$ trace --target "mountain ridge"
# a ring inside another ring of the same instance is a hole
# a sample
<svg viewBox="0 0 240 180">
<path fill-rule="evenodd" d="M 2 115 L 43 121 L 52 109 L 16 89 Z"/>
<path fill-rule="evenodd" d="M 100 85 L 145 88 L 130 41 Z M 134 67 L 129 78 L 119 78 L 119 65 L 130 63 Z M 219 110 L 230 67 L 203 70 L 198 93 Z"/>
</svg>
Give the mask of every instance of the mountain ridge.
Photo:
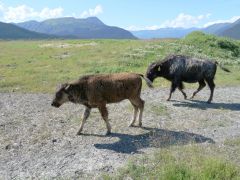
<svg viewBox="0 0 240 180">
<path fill-rule="evenodd" d="M 21 23 L 17 23 L 16 25 L 22 28 L 23 28 L 40 33 L 42 33 L 54 35 L 62 37 L 70 36 L 81 39 L 91 39 L 95 38 L 104 39 L 136 39 L 136 37 L 126 30 L 118 27 L 110 26 L 106 25 L 100 20 L 96 17 L 90 17 L 83 19 L 71 17 L 62 17 L 64 18 L 60 18 L 48 19 L 41 22 L 35 21 L 29 21 Z"/>
<path fill-rule="evenodd" d="M 9 23 L 0 22 L 0 39 L 44 39 L 57 38 L 56 36 L 40 33 L 35 32 L 24 29 L 17 26 L 13 24 Z"/>
<path fill-rule="evenodd" d="M 196 27 L 188 28 L 170 28 L 172 27 L 161 28 L 154 30 L 146 30 L 132 31 L 131 30 L 132 34 L 141 39 L 161 38 L 182 38 L 188 34 L 194 31 L 200 31 L 204 32 L 208 34 L 213 34 L 219 36 L 223 36 L 232 38 L 236 39 L 240 39 L 240 19 L 239 19 L 232 23 L 219 23 L 213 24 L 204 28 L 194 28 Z"/>
</svg>

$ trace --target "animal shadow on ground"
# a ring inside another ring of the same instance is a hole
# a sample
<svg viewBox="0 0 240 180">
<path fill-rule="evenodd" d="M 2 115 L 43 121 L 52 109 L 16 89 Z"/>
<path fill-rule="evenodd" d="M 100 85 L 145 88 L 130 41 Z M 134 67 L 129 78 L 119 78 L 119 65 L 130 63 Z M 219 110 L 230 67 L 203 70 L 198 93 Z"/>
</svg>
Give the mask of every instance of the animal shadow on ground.
<svg viewBox="0 0 240 180">
<path fill-rule="evenodd" d="M 223 109 L 235 111 L 240 111 L 240 103 L 217 103 L 213 102 L 210 104 L 209 104 L 204 101 L 194 100 L 190 100 L 190 102 L 188 101 L 175 101 L 173 102 L 177 102 L 179 103 L 174 103 L 173 106 L 180 107 L 187 107 L 200 109 L 204 110 L 209 109 Z"/>
<path fill-rule="evenodd" d="M 119 141 L 113 143 L 105 144 L 94 144 L 94 146 L 98 149 L 106 149 L 114 151 L 118 153 L 125 153 L 129 154 L 134 153 L 139 153 L 139 149 L 151 147 L 158 148 L 167 147 L 173 145 L 183 145 L 191 143 L 201 143 L 205 142 L 214 143 L 214 141 L 210 138 L 208 138 L 198 134 L 190 133 L 182 131 L 173 131 L 155 128 L 151 128 L 143 127 L 143 129 L 150 131 L 148 132 L 143 134 L 135 135 L 131 135 L 119 133 L 113 133 L 108 136 L 113 137 L 118 137 Z"/>
</svg>

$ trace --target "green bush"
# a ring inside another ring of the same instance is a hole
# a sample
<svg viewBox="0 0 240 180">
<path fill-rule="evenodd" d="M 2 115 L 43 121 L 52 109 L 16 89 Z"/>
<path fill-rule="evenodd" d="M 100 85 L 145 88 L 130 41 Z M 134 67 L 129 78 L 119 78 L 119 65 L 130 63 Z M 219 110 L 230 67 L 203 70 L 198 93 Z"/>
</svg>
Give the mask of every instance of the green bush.
<svg viewBox="0 0 240 180">
<path fill-rule="evenodd" d="M 232 55 L 236 57 L 238 57 L 240 54 L 240 47 L 235 43 L 229 40 L 225 39 L 220 39 L 217 43 L 217 44 L 220 48 L 225 49 L 231 51 L 232 51 Z"/>
</svg>

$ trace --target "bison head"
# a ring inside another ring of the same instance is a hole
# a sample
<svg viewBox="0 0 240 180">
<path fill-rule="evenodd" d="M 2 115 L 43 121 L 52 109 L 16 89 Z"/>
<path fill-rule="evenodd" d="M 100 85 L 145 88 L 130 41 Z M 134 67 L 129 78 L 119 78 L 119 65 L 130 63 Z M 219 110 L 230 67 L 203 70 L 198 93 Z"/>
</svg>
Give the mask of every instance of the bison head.
<svg viewBox="0 0 240 180">
<path fill-rule="evenodd" d="M 66 102 L 73 101 L 73 96 L 69 94 L 69 90 L 71 86 L 72 85 L 65 83 L 67 84 L 62 84 L 55 94 L 55 96 L 53 100 L 51 105 L 58 108 L 59 107 Z"/>
<path fill-rule="evenodd" d="M 153 63 L 151 64 L 150 64 L 148 68 L 146 74 L 146 76 L 152 83 L 154 79 L 159 76 L 160 70 L 160 65 L 156 64 L 158 63 Z"/>
</svg>

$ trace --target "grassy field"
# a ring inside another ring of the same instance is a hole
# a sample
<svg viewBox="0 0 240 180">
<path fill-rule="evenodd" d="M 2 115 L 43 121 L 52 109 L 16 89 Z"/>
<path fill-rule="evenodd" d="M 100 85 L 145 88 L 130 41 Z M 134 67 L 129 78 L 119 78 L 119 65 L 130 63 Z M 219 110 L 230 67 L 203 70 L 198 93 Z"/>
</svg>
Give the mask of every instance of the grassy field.
<svg viewBox="0 0 240 180">
<path fill-rule="evenodd" d="M 124 167 L 120 169 L 113 175 L 104 174 L 102 177 L 106 180 L 115 179 L 115 180 L 128 179 L 132 179 L 136 180 L 147 179 L 172 180 L 240 180 L 240 167 L 237 165 L 235 163 L 236 154 L 239 153 L 239 138 L 230 140 L 226 140 L 225 144 L 220 148 L 214 144 L 201 146 L 197 145 L 177 146 L 169 148 L 161 149 L 150 155 L 146 155 L 139 159 L 133 159 Z M 234 155 L 229 152 L 234 151 Z"/>
<path fill-rule="evenodd" d="M 167 55 L 172 54 L 184 54 L 197 57 L 213 59 L 225 64 L 233 73 L 226 73 L 219 69 L 216 78 L 216 84 L 220 86 L 231 86 L 240 84 L 240 49 L 240 45 L 239 41 L 229 40 L 199 33 L 194 33 L 181 40 L 172 39 L 154 40 L 68 40 L 22 41 L 0 41 L 0 92 L 51 92 L 55 91 L 57 84 L 73 80 L 84 74 L 127 72 L 145 73 L 146 69 L 150 62 L 161 59 Z M 168 86 L 168 82 L 160 78 L 155 84 L 163 87 Z"/>
<path fill-rule="evenodd" d="M 159 60 L 170 54 L 182 54 L 207 59 L 212 59 L 217 61 L 230 69 L 232 73 L 227 73 L 219 69 L 217 70 L 216 81 L 217 86 L 240 86 L 240 41 L 236 41 L 203 34 L 199 32 L 195 32 L 182 39 L 140 40 L 66 40 L 22 41 L 0 41 L 0 92 L 35 92 L 50 93 L 54 92 L 58 84 L 77 79 L 81 75 L 88 74 L 126 72 L 135 72 L 145 74 L 148 64 L 156 60 Z M 191 144 L 186 146 L 175 146 L 159 149 L 156 153 L 149 156 L 143 155 L 143 159 L 134 159 L 126 166 L 113 175 L 104 175 L 103 179 L 122 179 L 130 177 L 133 179 L 162 179 L 166 180 L 185 179 L 239 179 L 240 173 L 239 163 L 240 143 L 239 138 L 225 140 L 223 145 L 206 144 L 200 145 Z M 154 104 L 146 106 L 146 110 L 159 116 L 168 115 L 166 107 L 158 104 Z M 159 77 L 154 86 L 169 87 L 169 82 Z M 214 123 L 219 120 L 211 120 Z"/>
</svg>

